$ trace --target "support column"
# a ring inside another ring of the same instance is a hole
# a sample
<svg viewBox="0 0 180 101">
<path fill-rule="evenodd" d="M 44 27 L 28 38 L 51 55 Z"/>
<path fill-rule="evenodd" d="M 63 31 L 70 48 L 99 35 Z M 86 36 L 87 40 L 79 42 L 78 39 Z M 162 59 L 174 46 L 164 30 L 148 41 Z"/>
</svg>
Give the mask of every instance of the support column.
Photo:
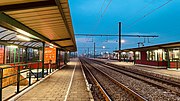
<svg viewBox="0 0 180 101">
<path fill-rule="evenodd" d="M 28 61 L 28 48 L 26 46 L 25 51 L 26 56 L 25 59 L 26 64 Z"/>
<path fill-rule="evenodd" d="M 159 52 L 157 50 L 157 57 L 158 67 L 159 65 Z"/>
<path fill-rule="evenodd" d="M 4 44 L 4 51 L 3 60 L 3 64 L 7 63 L 6 62 L 6 46 Z"/>
<path fill-rule="evenodd" d="M 134 66 L 136 63 L 136 56 L 135 51 L 133 51 L 134 57 Z"/>
<path fill-rule="evenodd" d="M 56 48 L 56 69 L 60 68 L 59 67 L 59 66 L 58 63 L 59 65 L 59 61 L 58 50 L 60 49 Z"/>
<path fill-rule="evenodd" d="M 119 22 L 119 52 L 120 50 L 119 55 L 119 61 L 121 61 L 121 22 Z"/>
<path fill-rule="evenodd" d="M 44 56 L 45 46 L 45 42 L 43 42 L 42 53 L 42 78 L 44 78 Z"/>
<path fill-rule="evenodd" d="M 167 68 L 170 68 L 170 60 L 169 56 L 170 58 L 169 53 L 169 49 L 166 49 L 167 54 L 166 52 L 167 58 Z"/>
</svg>

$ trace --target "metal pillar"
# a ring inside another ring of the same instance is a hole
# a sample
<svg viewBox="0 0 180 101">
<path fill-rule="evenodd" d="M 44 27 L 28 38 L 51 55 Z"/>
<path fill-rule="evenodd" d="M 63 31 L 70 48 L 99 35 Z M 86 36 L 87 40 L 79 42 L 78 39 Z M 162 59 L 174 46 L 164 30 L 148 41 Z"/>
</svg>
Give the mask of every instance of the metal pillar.
<svg viewBox="0 0 180 101">
<path fill-rule="evenodd" d="M 167 57 L 167 61 L 168 63 L 167 68 L 170 68 L 170 62 L 169 53 L 169 49 L 166 50 L 167 54 L 166 52 Z"/>
<path fill-rule="evenodd" d="M 136 56 L 135 51 L 133 52 L 134 56 L 134 66 L 136 63 Z"/>
<path fill-rule="evenodd" d="M 95 57 L 95 41 L 94 43 L 94 59 Z"/>
<path fill-rule="evenodd" d="M 59 61 L 58 50 L 60 49 L 56 48 L 56 69 L 60 68 L 59 67 L 59 66 L 58 63 L 59 65 Z"/>
<path fill-rule="evenodd" d="M 25 61 L 27 64 L 28 60 L 28 48 L 25 48 L 25 55 L 26 53 Z"/>
<path fill-rule="evenodd" d="M 119 22 L 119 51 L 121 51 L 121 22 Z M 121 61 L 121 52 L 119 52 L 119 61 Z"/>
<path fill-rule="evenodd" d="M 44 78 L 44 56 L 45 46 L 45 42 L 43 42 L 42 53 L 42 78 Z"/>
<path fill-rule="evenodd" d="M 5 49 L 6 51 L 6 46 L 4 44 L 4 53 L 3 57 L 4 55 L 3 60 L 3 64 L 5 64 L 6 60 L 6 53 Z"/>
</svg>

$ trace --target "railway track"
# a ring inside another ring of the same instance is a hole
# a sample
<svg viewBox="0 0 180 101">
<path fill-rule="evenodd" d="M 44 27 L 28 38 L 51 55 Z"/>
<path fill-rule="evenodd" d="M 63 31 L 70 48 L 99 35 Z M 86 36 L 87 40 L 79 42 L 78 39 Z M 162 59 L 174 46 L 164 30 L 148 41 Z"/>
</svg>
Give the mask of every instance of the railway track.
<svg viewBox="0 0 180 101">
<path fill-rule="evenodd" d="M 96 62 L 98 64 L 103 65 L 103 66 L 111 69 L 115 71 L 117 71 L 124 74 L 129 76 L 143 81 L 147 83 L 149 83 L 155 86 L 158 86 L 160 88 L 167 89 L 173 92 L 175 92 L 179 97 L 180 95 L 180 83 L 172 81 L 171 81 L 164 79 L 156 77 L 155 77 L 148 75 L 147 75 L 143 73 L 130 70 L 129 70 L 125 68 L 121 68 L 118 66 L 111 64 L 105 64 L 95 61 L 93 62 Z"/>
<path fill-rule="evenodd" d="M 97 83 L 94 84 L 98 85 L 99 88 L 104 97 L 105 100 L 108 101 L 148 101 L 140 95 L 130 89 L 118 81 L 116 80 L 112 77 L 99 69 L 98 69 L 95 67 L 89 64 L 84 60 L 81 59 L 81 61 L 84 67 L 88 73 L 89 74 L 92 76 L 90 77 L 94 79 L 92 80 Z"/>
<path fill-rule="evenodd" d="M 116 67 L 107 65 L 99 62 L 85 59 L 89 64 L 93 64 L 94 67 L 98 68 L 103 71 L 107 74 L 108 74 L 114 77 L 113 78 L 127 86 L 131 89 L 139 94 L 144 97 L 145 97 L 145 99 L 152 101 L 178 101 L 180 100 L 179 93 L 180 95 L 179 91 L 180 91 L 179 86 L 176 82 L 175 85 L 173 81 L 173 83 L 169 82 L 167 83 L 162 81 L 165 81 L 163 80 L 156 79 L 158 80 L 156 80 L 149 77 L 148 76 L 138 75 L 138 73 L 135 73 L 131 71 L 125 70 L 124 69 L 126 68 L 117 68 L 117 65 Z"/>
</svg>

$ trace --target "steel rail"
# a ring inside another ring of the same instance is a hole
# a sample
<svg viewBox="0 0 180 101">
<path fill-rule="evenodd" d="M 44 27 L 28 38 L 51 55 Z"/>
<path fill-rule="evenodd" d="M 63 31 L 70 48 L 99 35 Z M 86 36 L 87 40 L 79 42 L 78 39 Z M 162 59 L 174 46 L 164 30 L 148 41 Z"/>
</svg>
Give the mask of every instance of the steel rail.
<svg viewBox="0 0 180 101">
<path fill-rule="evenodd" d="M 159 83 L 161 82 L 163 84 L 167 84 L 169 86 L 176 87 L 180 87 L 180 84 L 176 82 L 171 81 L 167 80 L 169 81 L 160 78 L 156 78 L 151 76 L 146 75 L 142 73 L 137 72 L 130 70 L 125 69 L 127 68 L 115 68 L 118 66 L 114 64 L 104 64 L 101 62 L 100 64 L 100 60 L 98 63 L 95 59 L 94 62 L 95 60 L 97 64 L 102 65 L 113 70 L 121 73 L 125 75 L 127 75 L 133 78 L 143 81 L 152 85 L 154 85 L 160 88 L 167 89 L 172 91 L 176 93 L 180 96 L 180 91 L 177 91 L 173 89 L 169 88 L 165 87 L 167 86 L 157 84 L 157 83 L 152 82 L 149 80 L 149 81 L 146 79 L 141 78 L 136 76 L 135 75 L 142 76 L 140 77 L 145 77 L 147 78 L 155 81 Z M 119 65 L 118 67 L 120 67 Z M 134 75 L 132 74 L 136 74 Z M 109 67 L 110 66 L 112 67 Z"/>
<path fill-rule="evenodd" d="M 85 60 L 87 64 L 88 64 L 92 67 L 94 68 L 101 73 L 107 77 L 113 82 L 126 91 L 131 95 L 137 99 L 139 101 L 149 101 L 147 99 L 137 93 L 126 86 L 112 77 L 106 73 L 97 68 L 96 68 L 91 64 L 88 62 L 86 61 L 88 60 Z"/>
<path fill-rule="evenodd" d="M 82 64 L 83 68 L 84 66 L 85 68 L 91 76 L 94 82 L 99 89 L 101 93 L 102 93 L 104 98 L 105 98 L 106 101 L 112 101 L 108 94 L 107 93 L 98 81 L 92 73 L 84 63 L 82 60 L 80 60 Z"/>
</svg>

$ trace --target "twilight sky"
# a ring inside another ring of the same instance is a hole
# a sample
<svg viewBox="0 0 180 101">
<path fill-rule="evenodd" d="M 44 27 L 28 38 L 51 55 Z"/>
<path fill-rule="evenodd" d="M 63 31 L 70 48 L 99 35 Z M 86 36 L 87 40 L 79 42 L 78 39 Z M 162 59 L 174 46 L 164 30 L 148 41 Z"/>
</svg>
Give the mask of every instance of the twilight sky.
<svg viewBox="0 0 180 101">
<path fill-rule="evenodd" d="M 122 35 L 159 35 L 159 38 L 153 38 L 149 39 L 149 43 L 146 38 L 144 45 L 146 46 L 165 43 L 174 42 L 180 41 L 180 0 L 69 0 L 70 7 L 73 24 L 75 34 L 118 34 L 118 22 L 122 22 Z M 111 52 L 114 50 L 118 49 L 118 42 L 117 44 L 118 37 L 100 37 L 80 36 L 76 36 L 76 41 L 78 49 L 78 53 L 81 54 L 87 52 L 89 47 L 89 52 L 93 51 L 93 43 L 96 42 L 96 50 L 98 54 L 106 51 Z M 122 49 L 133 48 L 137 47 L 137 42 L 144 42 L 144 38 L 137 38 L 123 37 L 121 38 L 126 41 L 122 45 Z M 105 49 L 102 49 L 102 46 L 105 46 Z"/>
</svg>

